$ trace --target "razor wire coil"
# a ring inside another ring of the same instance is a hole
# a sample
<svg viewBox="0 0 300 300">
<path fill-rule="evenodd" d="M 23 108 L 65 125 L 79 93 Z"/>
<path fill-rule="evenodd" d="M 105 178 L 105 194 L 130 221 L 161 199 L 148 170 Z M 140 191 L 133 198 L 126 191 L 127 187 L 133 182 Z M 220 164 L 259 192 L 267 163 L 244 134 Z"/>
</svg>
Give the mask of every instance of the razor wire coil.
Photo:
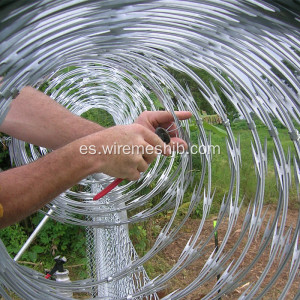
<svg viewBox="0 0 300 300">
<path fill-rule="evenodd" d="M 30 85 L 38 88 L 46 84 L 45 93 L 78 115 L 95 108 L 104 110 L 111 115 L 115 124 L 130 124 L 142 111 L 163 108 L 173 113 L 177 127 L 180 123 L 174 115 L 174 110 L 190 110 L 196 122 L 198 144 L 210 147 L 211 139 L 204 128 L 198 105 L 189 87 L 182 84 L 170 73 L 170 69 L 183 73 L 196 83 L 202 95 L 220 118 L 227 134 L 226 143 L 231 176 L 229 186 L 221 204 L 216 229 L 227 225 L 226 233 L 217 252 L 213 250 L 197 276 L 188 286 L 167 295 L 164 299 L 183 299 L 196 288 L 204 285 L 222 270 L 221 277 L 203 299 L 212 299 L 228 293 L 242 285 L 242 280 L 265 252 L 270 251 L 269 259 L 257 281 L 252 283 L 243 292 L 239 299 L 260 298 L 270 290 L 286 266 L 290 268 L 289 275 L 281 292 L 280 300 L 287 296 L 290 287 L 299 276 L 300 257 L 299 252 L 299 216 L 295 228 L 286 230 L 290 189 L 293 178 L 298 191 L 300 179 L 299 93 L 300 89 L 299 29 L 300 9 L 297 1 L 226 0 L 176 1 L 94 1 L 90 0 L 58 1 L 38 1 L 17 2 L 1 9 L 0 38 L 0 74 L 5 75 L 0 88 L 0 120 L 4 119 L 12 100 L 23 87 Z M 206 252 L 215 232 L 203 237 L 203 229 L 214 200 L 214 183 L 212 179 L 213 156 L 208 153 L 199 154 L 201 165 L 194 165 L 192 154 L 186 153 L 178 157 L 174 153 L 170 159 L 159 157 L 137 183 L 129 183 L 118 188 L 103 205 L 93 201 L 93 187 L 106 184 L 110 179 L 92 176 L 79 183 L 85 188 L 84 192 L 65 191 L 47 206 L 53 210 L 51 217 L 58 221 L 88 227 L 91 231 L 108 228 L 122 231 L 129 224 L 146 220 L 165 210 L 172 210 L 172 215 L 150 250 L 142 257 L 134 256 L 120 268 L 108 274 L 66 284 L 50 283 L 35 271 L 17 265 L 11 260 L 2 243 L 0 254 L 0 281 L 3 286 L 28 299 L 40 299 L 46 295 L 49 299 L 63 299 L 59 294 L 59 288 L 74 291 L 82 291 L 127 278 L 133 274 L 144 273 L 145 282 L 131 291 L 126 291 L 124 295 L 107 296 L 107 299 L 141 299 L 153 295 L 171 279 Z M 204 70 L 220 84 L 222 93 L 246 121 L 252 136 L 251 148 L 257 185 L 253 200 L 246 213 L 243 226 L 233 248 L 228 250 L 226 245 L 240 214 L 243 196 L 240 192 L 242 160 L 240 139 L 234 135 L 222 100 L 213 83 L 207 84 L 196 74 L 195 69 Z M 141 266 L 173 242 L 193 211 L 201 203 L 203 215 L 197 231 L 188 242 L 177 261 L 168 272 L 153 280 L 148 279 Z M 278 192 L 278 200 L 275 214 L 266 227 L 261 228 L 265 215 L 264 194 L 268 167 L 267 146 L 261 142 L 254 116 L 267 128 L 274 145 L 273 159 Z M 47 153 L 48 149 L 31 146 L 29 154 L 24 142 L 12 138 L 10 145 L 10 157 L 17 166 L 29 163 Z M 294 148 L 286 154 L 272 118 L 277 119 L 287 130 Z M 261 229 L 264 233 L 258 253 L 247 267 L 241 267 L 247 253 Z M 193 187 L 190 204 L 183 219 L 177 225 L 175 221 L 189 185 Z M 191 143 L 190 122 L 184 121 L 178 135 Z M 278 269 L 267 284 L 262 285 L 278 255 L 280 259 Z M 161 201 L 149 209 L 146 205 L 157 195 L 162 195 Z M 127 220 L 113 216 L 123 212 L 133 213 Z M 152 183 L 156 184 L 149 193 L 142 192 Z M 243 247 L 237 259 L 232 258 L 239 247 Z M 0 293 L 9 300 L 4 289 L 0 284 Z M 195 168 L 201 174 L 195 183 Z M 241 239 L 248 235 L 247 243 L 242 246 Z M 158 102 L 150 98 L 154 94 Z"/>
</svg>

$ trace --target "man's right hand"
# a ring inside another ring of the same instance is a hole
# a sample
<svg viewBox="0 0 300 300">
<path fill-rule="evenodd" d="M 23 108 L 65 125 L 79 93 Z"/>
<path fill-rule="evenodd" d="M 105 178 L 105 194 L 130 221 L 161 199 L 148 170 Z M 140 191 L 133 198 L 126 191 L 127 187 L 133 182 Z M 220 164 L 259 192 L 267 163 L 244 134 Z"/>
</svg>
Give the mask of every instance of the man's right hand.
<svg viewBox="0 0 300 300">
<path fill-rule="evenodd" d="M 133 124 L 131 125 L 122 125 L 116 126 L 103 130 L 80 139 L 75 142 L 78 148 L 78 141 L 80 144 L 78 150 L 80 155 L 86 155 L 87 166 L 90 166 L 92 173 L 100 172 L 114 177 L 131 180 L 136 180 L 140 178 L 140 173 L 146 171 L 149 165 L 156 157 L 160 152 L 164 155 L 171 155 L 171 150 L 155 133 L 141 125 L 137 124 Z"/>
</svg>

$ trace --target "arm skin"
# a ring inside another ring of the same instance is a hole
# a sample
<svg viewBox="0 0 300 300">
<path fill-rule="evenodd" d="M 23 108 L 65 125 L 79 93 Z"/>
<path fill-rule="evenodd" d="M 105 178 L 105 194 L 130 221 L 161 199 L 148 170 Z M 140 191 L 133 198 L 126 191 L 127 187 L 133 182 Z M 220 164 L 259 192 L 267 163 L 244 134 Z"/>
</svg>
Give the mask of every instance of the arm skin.
<svg viewBox="0 0 300 300">
<path fill-rule="evenodd" d="M 0 127 L 0 131 L 24 141 L 51 149 L 56 149 L 86 135 L 105 129 L 97 124 L 82 118 L 73 114 L 46 95 L 39 91 L 38 91 L 31 87 L 25 87 L 16 98 L 12 101 L 10 110 L 2 125 Z"/>
<path fill-rule="evenodd" d="M 151 147 L 159 146 L 163 149 L 165 145 L 153 131 L 156 126 L 166 126 L 172 124 L 173 118 L 169 112 L 146 112 L 141 114 L 134 124 L 117 126 L 106 129 L 94 123 L 81 118 L 74 115 L 47 96 L 27 86 L 13 102 L 12 106 L 4 122 L 0 127 L 1 131 L 23 140 L 55 150 L 34 162 L 24 166 L 11 169 L 0 173 L 0 203 L 3 208 L 3 215 L 0 219 L 0 228 L 10 225 L 21 220 L 41 208 L 61 193 L 92 173 L 102 172 L 114 177 L 124 178 L 130 180 L 137 180 L 140 176 L 140 172 L 144 172 L 156 157 L 156 153 L 144 155 L 137 151 L 129 154 L 120 154 L 94 155 L 90 154 L 82 155 L 79 147 L 93 145 L 99 150 L 104 146 L 112 146 L 116 142 L 120 145 Z M 192 115 L 188 112 L 178 112 L 176 116 L 180 119 L 187 119 Z M 186 144 L 183 140 L 172 136 L 171 142 Z M 169 155 L 167 150 L 162 154 Z"/>
</svg>

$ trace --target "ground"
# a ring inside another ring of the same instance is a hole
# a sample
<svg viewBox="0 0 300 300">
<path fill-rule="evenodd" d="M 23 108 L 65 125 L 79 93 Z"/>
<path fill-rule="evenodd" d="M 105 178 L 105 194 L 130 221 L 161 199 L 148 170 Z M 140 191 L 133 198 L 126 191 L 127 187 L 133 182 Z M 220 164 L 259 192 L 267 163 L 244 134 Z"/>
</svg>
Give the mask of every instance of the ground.
<svg viewBox="0 0 300 300">
<path fill-rule="evenodd" d="M 162 252 L 156 260 L 158 265 L 157 267 L 158 271 L 157 274 L 161 271 L 161 265 L 170 266 L 174 265 L 191 235 L 196 232 L 200 221 L 199 219 L 189 219 L 185 227 L 181 232 L 178 239 L 171 245 Z M 179 288 L 183 288 L 193 281 L 199 273 L 211 252 L 214 247 L 214 239 L 207 245 L 207 252 L 197 261 L 170 281 L 169 287 L 159 293 L 160 298 Z M 223 295 L 221 299 L 238 299 L 246 288 L 257 281 L 265 268 L 269 258 L 270 247 L 267 247 L 259 260 L 244 279 L 239 287 L 227 295 Z M 275 207 L 269 207 L 261 231 L 251 246 L 242 264 L 242 267 L 247 267 L 256 255 L 261 242 L 261 239 L 269 217 L 275 216 Z M 287 281 L 289 274 L 290 263 L 289 263 L 273 286 L 263 299 L 278 299 L 279 296 Z M 185 297 L 186 300 L 196 300 L 201 299 L 210 291 L 212 286 L 216 283 L 216 278 L 201 286 L 191 294 Z M 232 232 L 226 245 L 225 252 L 230 250 L 236 242 L 243 224 L 245 213 L 243 211 L 239 217 L 236 225 Z M 299 211 L 294 209 L 288 211 L 288 219 L 285 227 L 287 231 L 290 226 L 294 229 L 297 222 Z M 289 291 L 288 296 L 284 299 L 293 299 L 299 290 L 300 282 L 298 273 Z M 207 219 L 201 237 L 205 239 L 212 232 L 212 227 L 213 219 Z M 278 267 L 279 259 L 278 258 L 263 282 L 262 287 L 265 287 L 274 274 Z M 219 242 L 220 244 L 226 232 L 226 223 L 218 230 Z M 236 260 L 239 256 L 244 246 L 238 248 L 238 250 L 233 256 L 231 260 Z M 247 239 L 243 238 L 243 246 Z"/>
</svg>

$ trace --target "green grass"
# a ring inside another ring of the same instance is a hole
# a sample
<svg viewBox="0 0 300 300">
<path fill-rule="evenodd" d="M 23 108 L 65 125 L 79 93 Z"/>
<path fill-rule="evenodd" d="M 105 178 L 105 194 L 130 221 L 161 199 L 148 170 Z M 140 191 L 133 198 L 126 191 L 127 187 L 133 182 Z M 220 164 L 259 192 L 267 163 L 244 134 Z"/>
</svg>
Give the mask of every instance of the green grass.
<svg viewBox="0 0 300 300">
<path fill-rule="evenodd" d="M 240 135 L 240 140 L 242 164 L 240 166 L 240 200 L 245 196 L 244 203 L 246 205 L 255 198 L 255 195 L 257 183 L 251 146 L 251 142 L 253 139 L 251 132 L 248 128 L 246 122 L 241 120 L 232 124 L 232 130 L 236 139 Z M 215 197 L 213 203 L 212 212 L 217 212 L 224 194 L 227 194 L 230 185 L 231 173 L 228 158 L 225 139 L 220 135 L 212 133 L 212 145 L 220 145 L 220 154 L 213 155 L 212 162 L 212 190 L 216 189 Z M 266 127 L 260 123 L 258 123 L 256 128 L 263 148 L 265 139 L 267 140 L 267 155 L 268 165 L 265 184 L 265 191 L 264 204 L 276 204 L 278 197 L 278 190 L 276 184 L 276 180 L 274 166 L 273 151 L 275 150 L 274 143 Z M 287 131 L 285 128 L 278 126 L 278 134 L 286 157 L 289 149 L 290 148 L 292 156 L 296 153 Z M 289 199 L 291 207 L 295 208 L 299 207 L 299 203 L 297 199 L 297 195 L 293 171 L 293 162 L 291 159 L 291 167 L 292 183 L 289 195 Z M 195 157 L 195 170 L 197 167 L 201 169 L 200 161 L 199 158 Z"/>
</svg>

